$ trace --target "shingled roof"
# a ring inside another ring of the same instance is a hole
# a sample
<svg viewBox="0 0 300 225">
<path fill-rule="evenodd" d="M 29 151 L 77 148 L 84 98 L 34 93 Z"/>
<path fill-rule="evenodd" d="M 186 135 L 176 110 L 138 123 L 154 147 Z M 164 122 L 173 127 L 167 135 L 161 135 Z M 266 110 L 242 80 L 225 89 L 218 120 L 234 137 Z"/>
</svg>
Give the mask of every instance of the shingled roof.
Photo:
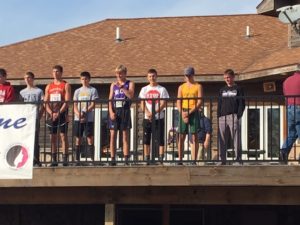
<svg viewBox="0 0 300 225">
<path fill-rule="evenodd" d="M 51 79 L 51 69 L 53 65 L 60 64 L 64 66 L 64 76 L 68 78 L 78 77 L 79 73 L 84 70 L 90 71 L 94 77 L 103 79 L 114 77 L 114 69 L 119 63 L 127 66 L 129 76 L 138 77 L 144 76 L 148 68 L 155 67 L 161 76 L 182 76 L 183 68 L 189 65 L 194 66 L 197 74 L 205 77 L 219 75 L 227 68 L 233 68 L 240 74 L 297 64 L 300 57 L 300 49 L 288 49 L 288 27 L 280 22 L 277 18 L 261 15 L 249 15 L 209 16 L 150 18 L 126 19 L 109 19 L 84 26 L 6 46 L 0 47 L 0 67 L 6 68 L 9 74 L 9 79 L 21 79 L 26 71 L 31 70 L 40 78 Z M 123 42 L 118 43 L 114 40 L 116 27 L 120 27 Z M 250 26 L 251 38 L 245 38 L 246 26 Z"/>
</svg>

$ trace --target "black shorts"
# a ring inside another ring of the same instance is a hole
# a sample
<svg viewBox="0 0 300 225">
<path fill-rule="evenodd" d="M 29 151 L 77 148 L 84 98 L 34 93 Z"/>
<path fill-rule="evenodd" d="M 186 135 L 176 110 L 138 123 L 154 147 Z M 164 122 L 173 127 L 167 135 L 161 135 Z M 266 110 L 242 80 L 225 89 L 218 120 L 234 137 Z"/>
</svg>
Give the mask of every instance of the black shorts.
<svg viewBox="0 0 300 225">
<path fill-rule="evenodd" d="M 153 121 L 154 123 L 155 132 L 153 132 L 153 135 L 152 135 L 155 141 L 158 141 L 159 145 L 160 146 L 164 146 L 164 141 L 165 137 L 164 130 L 164 119 L 160 119 Z M 150 145 L 152 130 L 152 123 L 150 120 L 146 119 L 144 119 L 143 124 L 144 130 L 143 143 L 146 145 Z"/>
<path fill-rule="evenodd" d="M 76 137 L 82 137 L 83 135 L 84 132 L 85 134 L 85 136 L 89 137 L 94 135 L 94 122 L 81 123 L 78 121 L 74 121 L 73 134 Z"/>
<path fill-rule="evenodd" d="M 48 114 L 47 117 L 48 117 L 46 121 L 46 127 L 47 125 L 50 133 L 51 134 L 57 134 L 57 133 L 59 129 L 60 133 L 64 133 L 66 134 L 68 129 L 67 116 L 67 112 L 65 112 L 60 114 L 58 119 L 54 121 L 53 122 L 51 118 Z"/>
<path fill-rule="evenodd" d="M 124 130 L 131 129 L 132 125 L 131 122 L 131 118 L 130 109 L 117 108 L 115 111 L 116 115 L 116 118 L 113 122 L 109 117 L 108 127 L 109 129 L 116 130 Z"/>
</svg>

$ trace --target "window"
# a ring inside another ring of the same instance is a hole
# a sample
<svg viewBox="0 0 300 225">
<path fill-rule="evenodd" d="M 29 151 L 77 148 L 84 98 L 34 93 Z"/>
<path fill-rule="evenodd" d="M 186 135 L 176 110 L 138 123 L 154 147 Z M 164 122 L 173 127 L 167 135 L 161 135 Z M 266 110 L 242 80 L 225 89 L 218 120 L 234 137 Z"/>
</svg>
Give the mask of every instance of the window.
<svg viewBox="0 0 300 225">
<path fill-rule="evenodd" d="M 95 160 L 100 160 L 101 156 L 100 158 L 101 149 L 105 146 L 109 147 L 109 140 L 110 134 L 109 136 L 108 121 L 108 110 L 107 106 L 102 108 L 99 107 L 95 109 L 95 119 L 94 134 L 95 156 Z M 136 125 L 135 115 L 135 111 L 133 107 L 130 108 L 131 113 L 132 128 L 130 131 L 130 151 L 134 151 L 134 146 L 136 145 L 134 136 L 136 128 L 135 123 Z M 117 139 L 116 146 L 117 152 L 120 147 L 122 142 L 121 143 L 118 137 Z"/>
<path fill-rule="evenodd" d="M 175 155 L 177 156 L 177 150 L 178 136 L 177 131 L 178 133 L 179 119 L 179 112 L 176 106 L 168 106 L 165 113 L 166 117 L 165 116 L 166 123 L 165 121 L 166 127 L 166 133 L 167 135 L 166 140 L 167 148 L 166 146 L 167 151 L 176 153 Z M 186 135 L 186 138 L 184 144 L 184 152 L 185 152 L 189 153 L 184 155 L 184 159 L 187 160 L 191 159 L 190 151 L 191 147 L 188 141 L 188 135 Z M 207 107 L 204 107 L 204 114 L 207 115 Z"/>
<path fill-rule="evenodd" d="M 274 105 L 276 106 L 251 106 L 247 107 L 244 113 L 242 120 L 242 149 L 247 151 L 250 150 L 264 150 L 264 154 L 260 154 L 260 159 L 267 159 L 278 158 L 279 154 L 279 150 L 283 142 L 283 110 L 282 106 Z M 248 156 L 244 156 L 246 160 Z"/>
</svg>

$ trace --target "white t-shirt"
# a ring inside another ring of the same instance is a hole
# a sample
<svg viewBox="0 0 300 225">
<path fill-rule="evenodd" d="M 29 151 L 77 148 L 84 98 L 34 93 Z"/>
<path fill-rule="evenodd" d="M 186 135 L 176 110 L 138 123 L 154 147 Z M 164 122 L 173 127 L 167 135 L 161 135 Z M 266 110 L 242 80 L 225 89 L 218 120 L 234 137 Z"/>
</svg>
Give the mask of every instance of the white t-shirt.
<svg viewBox="0 0 300 225">
<path fill-rule="evenodd" d="M 147 85 L 141 89 L 139 96 L 139 98 L 144 99 L 148 99 L 148 100 L 145 100 L 146 106 L 149 111 L 152 112 L 152 100 L 149 99 L 157 98 L 163 98 L 161 99 L 168 98 L 169 98 L 169 95 L 166 89 L 160 85 L 154 86 Z M 155 119 L 159 119 L 164 118 L 164 113 L 162 110 L 160 113 L 156 113 L 155 115 Z M 156 111 L 159 107 L 159 100 L 156 100 L 155 105 L 155 106 Z M 146 115 L 145 113 L 145 119 L 148 119 Z"/>
</svg>

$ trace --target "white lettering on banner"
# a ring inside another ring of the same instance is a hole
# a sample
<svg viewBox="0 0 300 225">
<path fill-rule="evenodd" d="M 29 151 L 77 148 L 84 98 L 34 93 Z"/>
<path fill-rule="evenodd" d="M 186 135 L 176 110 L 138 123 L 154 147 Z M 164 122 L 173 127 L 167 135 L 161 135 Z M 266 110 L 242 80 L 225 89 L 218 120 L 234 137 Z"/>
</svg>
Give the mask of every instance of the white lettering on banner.
<svg viewBox="0 0 300 225">
<path fill-rule="evenodd" d="M 38 107 L 34 104 L 11 104 L 7 105 L 0 105 L 0 144 L 1 142 L 0 151 L 0 179 L 32 179 L 32 169 L 34 148 L 34 144 L 36 125 L 37 113 Z"/>
</svg>

